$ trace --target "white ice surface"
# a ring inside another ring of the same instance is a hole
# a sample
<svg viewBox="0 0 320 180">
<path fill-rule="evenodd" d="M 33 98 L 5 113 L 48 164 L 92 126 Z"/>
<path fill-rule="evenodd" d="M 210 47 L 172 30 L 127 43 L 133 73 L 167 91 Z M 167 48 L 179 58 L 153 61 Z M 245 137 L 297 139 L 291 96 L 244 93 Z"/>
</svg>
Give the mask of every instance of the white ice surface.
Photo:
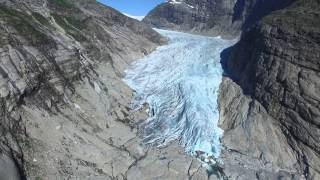
<svg viewBox="0 0 320 180">
<path fill-rule="evenodd" d="M 157 30 L 163 35 L 168 37 L 170 41 L 168 45 L 162 46 L 146 57 L 137 61 L 127 70 L 124 81 L 137 92 L 132 106 L 138 107 L 146 101 L 150 106 L 149 117 L 145 123 L 141 126 L 144 142 L 160 146 L 166 145 L 173 140 L 179 140 L 189 154 L 193 154 L 197 151 L 202 151 L 210 155 L 219 156 L 220 148 L 219 138 L 223 132 L 217 125 L 219 117 L 217 106 L 218 89 L 222 79 L 222 69 L 220 63 L 220 54 L 222 50 L 232 45 L 232 41 L 224 40 L 220 38 L 212 38 L 181 33 L 162 30 Z"/>
</svg>

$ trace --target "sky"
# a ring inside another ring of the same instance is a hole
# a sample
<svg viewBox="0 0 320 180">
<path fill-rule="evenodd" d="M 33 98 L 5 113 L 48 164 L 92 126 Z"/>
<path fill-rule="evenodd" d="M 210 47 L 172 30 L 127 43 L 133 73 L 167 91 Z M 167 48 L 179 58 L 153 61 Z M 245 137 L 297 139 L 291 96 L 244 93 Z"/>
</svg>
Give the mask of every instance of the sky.
<svg viewBox="0 0 320 180">
<path fill-rule="evenodd" d="M 112 7 L 115 9 L 119 10 L 119 11 L 128 15 L 137 16 L 144 16 L 157 5 L 165 1 L 166 0 L 97 0 L 100 2 L 104 4 Z"/>
</svg>

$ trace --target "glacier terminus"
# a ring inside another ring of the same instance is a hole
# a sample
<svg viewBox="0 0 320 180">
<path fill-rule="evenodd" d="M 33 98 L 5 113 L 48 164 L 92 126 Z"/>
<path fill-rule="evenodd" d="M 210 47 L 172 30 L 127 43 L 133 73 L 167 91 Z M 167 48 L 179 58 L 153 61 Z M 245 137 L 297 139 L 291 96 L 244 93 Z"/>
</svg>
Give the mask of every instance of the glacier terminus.
<svg viewBox="0 0 320 180">
<path fill-rule="evenodd" d="M 223 132 L 218 126 L 219 114 L 217 102 L 218 96 L 218 91 L 222 78 L 222 68 L 220 62 L 220 54 L 222 50 L 232 45 L 234 40 L 225 40 L 218 37 L 208 37 L 177 32 L 157 29 L 158 32 L 169 39 L 169 44 L 160 47 L 152 53 L 144 58 L 134 62 L 130 68 L 126 70 L 124 80 L 135 92 L 134 107 L 138 107 L 145 103 L 149 103 L 149 117 L 141 126 L 141 133 L 145 143 L 162 147 L 173 141 L 177 140 L 185 148 L 186 152 L 192 155 L 199 153 L 218 158 L 220 150 L 219 139 Z"/>
</svg>

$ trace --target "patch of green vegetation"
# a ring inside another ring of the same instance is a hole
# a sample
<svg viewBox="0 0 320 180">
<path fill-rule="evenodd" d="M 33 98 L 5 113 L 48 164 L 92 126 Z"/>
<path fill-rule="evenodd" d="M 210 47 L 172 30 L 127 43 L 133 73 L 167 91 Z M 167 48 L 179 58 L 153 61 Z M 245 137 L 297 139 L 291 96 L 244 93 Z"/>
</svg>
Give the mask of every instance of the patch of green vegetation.
<svg viewBox="0 0 320 180">
<path fill-rule="evenodd" d="M 46 35 L 35 28 L 31 22 L 32 18 L 31 16 L 25 13 L 12 9 L 6 7 L 2 5 L 0 5 L 0 19 L 4 20 L 7 24 L 11 26 L 17 31 L 18 35 L 22 36 L 28 40 L 30 41 L 30 42 L 33 46 L 37 46 L 43 44 L 47 44 L 53 42 L 53 40 Z"/>
<path fill-rule="evenodd" d="M 79 2 L 84 3 L 96 3 L 96 0 L 79 0 Z"/>
<path fill-rule="evenodd" d="M 12 9 L 10 9 L 2 5 L 0 5 L 0 17 L 12 16 L 16 16 L 20 14 L 20 12 Z"/>
<path fill-rule="evenodd" d="M 32 14 L 34 18 L 38 21 L 43 25 L 48 27 L 49 25 L 50 27 L 50 24 L 48 20 L 43 16 L 39 13 L 35 12 L 32 13 Z"/>
<path fill-rule="evenodd" d="M 73 37 L 78 41 L 85 41 L 87 40 L 85 36 L 82 35 L 79 31 L 85 28 L 84 23 L 81 21 L 71 16 L 65 17 L 61 15 L 54 13 L 52 15 L 57 23 L 63 28 L 66 32 L 67 33 Z"/>
<path fill-rule="evenodd" d="M 54 13 L 52 15 L 58 24 L 63 27 L 63 28 L 67 30 L 69 29 L 73 29 L 75 28 L 80 30 L 85 28 L 85 27 L 82 21 L 70 16 L 64 16 Z"/>
<path fill-rule="evenodd" d="M 37 180 L 42 180 L 44 179 L 38 176 L 34 179 Z"/>
<path fill-rule="evenodd" d="M 80 30 L 85 28 L 84 23 L 80 20 L 76 19 L 72 17 L 66 17 L 67 21 L 71 24 L 72 24 L 72 26 L 76 27 L 77 29 L 81 29 Z"/>
<path fill-rule="evenodd" d="M 3 34 L 0 38 L 0 47 L 3 47 L 8 44 L 8 41 L 7 36 L 3 36 Z"/>
<path fill-rule="evenodd" d="M 49 2 L 57 6 L 59 6 L 65 8 L 72 8 L 72 5 L 70 1 L 68 0 L 49 0 Z"/>
<path fill-rule="evenodd" d="M 53 16 L 57 24 L 58 23 L 63 29 L 67 30 L 69 27 L 67 23 L 65 22 L 64 17 L 59 15 L 55 13 L 50 14 Z"/>
</svg>

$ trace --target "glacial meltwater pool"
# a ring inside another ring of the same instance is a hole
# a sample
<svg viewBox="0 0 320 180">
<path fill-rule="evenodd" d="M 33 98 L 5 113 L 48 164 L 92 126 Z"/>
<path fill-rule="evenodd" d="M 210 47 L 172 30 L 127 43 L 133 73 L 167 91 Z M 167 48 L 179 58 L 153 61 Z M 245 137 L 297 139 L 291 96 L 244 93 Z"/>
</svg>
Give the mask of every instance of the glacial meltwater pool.
<svg viewBox="0 0 320 180">
<path fill-rule="evenodd" d="M 124 80 L 136 92 L 133 106 L 138 107 L 147 102 L 150 108 L 149 113 L 149 118 L 141 125 L 144 143 L 156 145 L 160 147 L 166 145 L 171 141 L 178 140 L 188 153 L 193 155 L 197 152 L 205 153 L 209 156 L 218 157 L 220 152 L 220 145 L 219 138 L 223 132 L 217 125 L 218 123 L 219 115 L 217 102 L 219 85 L 222 79 L 222 68 L 220 64 L 220 54 L 222 50 L 232 45 L 234 41 L 225 40 L 215 37 L 206 37 L 170 31 L 160 30 L 156 31 L 169 38 L 169 44 L 160 47 L 148 56 L 133 63 L 130 68 L 126 70 Z"/>
</svg>

